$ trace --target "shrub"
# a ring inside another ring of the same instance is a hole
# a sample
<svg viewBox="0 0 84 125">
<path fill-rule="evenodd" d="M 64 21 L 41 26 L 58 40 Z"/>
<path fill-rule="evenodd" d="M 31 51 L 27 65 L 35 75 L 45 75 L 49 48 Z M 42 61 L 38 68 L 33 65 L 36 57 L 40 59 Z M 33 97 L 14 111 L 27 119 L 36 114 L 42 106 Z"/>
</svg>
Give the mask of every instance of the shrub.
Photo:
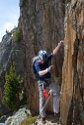
<svg viewBox="0 0 84 125">
<path fill-rule="evenodd" d="M 31 117 L 33 116 L 28 116 L 27 118 L 22 121 L 19 125 L 30 125 L 36 121 L 37 117 L 38 116 Z"/>
<path fill-rule="evenodd" d="M 16 27 L 13 33 L 14 41 L 17 42 L 21 40 L 21 25 L 19 24 L 17 28 Z"/>
</svg>

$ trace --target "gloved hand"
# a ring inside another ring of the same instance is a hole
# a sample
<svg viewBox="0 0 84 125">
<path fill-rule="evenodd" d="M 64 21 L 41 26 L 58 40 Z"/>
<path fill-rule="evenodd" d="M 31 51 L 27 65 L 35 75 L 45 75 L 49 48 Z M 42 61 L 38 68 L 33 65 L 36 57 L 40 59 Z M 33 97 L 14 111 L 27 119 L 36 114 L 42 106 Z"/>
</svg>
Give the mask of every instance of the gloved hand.
<svg viewBox="0 0 84 125">
<path fill-rule="evenodd" d="M 52 69 L 52 65 L 47 68 L 46 69 L 47 72 L 50 72 Z"/>
</svg>

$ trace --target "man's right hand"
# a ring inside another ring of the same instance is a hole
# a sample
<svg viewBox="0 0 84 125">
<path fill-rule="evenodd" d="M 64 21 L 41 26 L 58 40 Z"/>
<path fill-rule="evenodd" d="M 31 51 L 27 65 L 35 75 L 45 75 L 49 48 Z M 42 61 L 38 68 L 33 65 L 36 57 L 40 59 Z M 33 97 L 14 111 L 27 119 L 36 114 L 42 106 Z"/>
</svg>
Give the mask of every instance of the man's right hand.
<svg viewBox="0 0 84 125">
<path fill-rule="evenodd" d="M 62 40 L 61 39 L 60 44 L 64 44 L 64 41 Z"/>
<path fill-rule="evenodd" d="M 50 72 L 52 69 L 53 65 L 49 66 L 46 70 L 48 72 Z"/>
</svg>

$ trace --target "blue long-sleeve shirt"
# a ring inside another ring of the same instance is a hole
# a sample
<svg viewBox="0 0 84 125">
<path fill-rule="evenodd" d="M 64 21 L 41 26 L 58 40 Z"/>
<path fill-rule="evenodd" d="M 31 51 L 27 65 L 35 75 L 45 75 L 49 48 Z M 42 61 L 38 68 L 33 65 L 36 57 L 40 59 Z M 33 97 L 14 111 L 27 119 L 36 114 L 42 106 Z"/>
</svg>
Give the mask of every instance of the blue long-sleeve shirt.
<svg viewBox="0 0 84 125">
<path fill-rule="evenodd" d="M 51 60 L 53 56 L 54 55 L 50 54 L 49 53 L 47 61 L 44 63 L 43 64 L 37 61 L 36 61 L 34 65 L 35 67 L 37 80 L 45 81 L 47 79 L 51 78 L 51 73 L 49 72 L 42 76 L 39 75 L 39 71 L 45 70 L 47 68 L 51 65 Z"/>
</svg>

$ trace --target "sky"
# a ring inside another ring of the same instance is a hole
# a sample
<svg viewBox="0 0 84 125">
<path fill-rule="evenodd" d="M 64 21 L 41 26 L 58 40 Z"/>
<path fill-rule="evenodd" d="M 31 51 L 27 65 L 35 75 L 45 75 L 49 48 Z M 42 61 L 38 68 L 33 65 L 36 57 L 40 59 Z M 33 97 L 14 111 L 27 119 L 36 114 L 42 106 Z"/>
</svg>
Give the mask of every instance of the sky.
<svg viewBox="0 0 84 125">
<path fill-rule="evenodd" d="M 13 28 L 18 26 L 18 21 L 20 14 L 19 1 L 21 0 L 0 0 L 0 43 L 1 41 L 3 36 L 6 34 L 6 28 L 7 30 L 7 31 L 11 31 Z"/>
</svg>

